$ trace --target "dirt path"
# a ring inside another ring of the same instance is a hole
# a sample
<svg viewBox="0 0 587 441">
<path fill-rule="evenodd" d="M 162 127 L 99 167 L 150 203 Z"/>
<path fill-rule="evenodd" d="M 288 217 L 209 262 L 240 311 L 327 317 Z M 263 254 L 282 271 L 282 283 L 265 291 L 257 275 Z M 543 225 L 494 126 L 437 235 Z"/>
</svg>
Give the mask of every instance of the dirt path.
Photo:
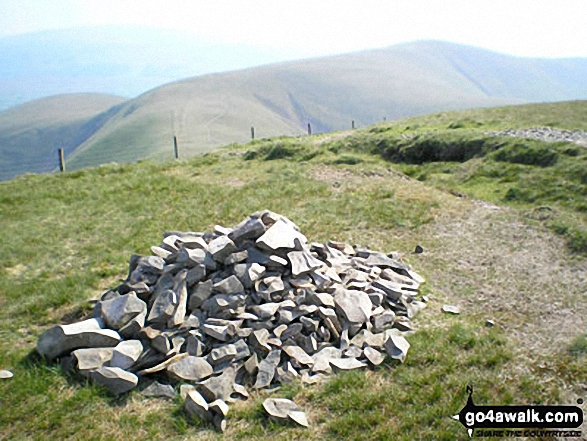
<svg viewBox="0 0 587 441">
<path fill-rule="evenodd" d="M 478 315 L 481 324 L 485 319 L 494 319 L 497 325 L 506 329 L 522 353 L 534 357 L 541 354 L 553 354 L 568 347 L 570 340 L 587 330 L 587 303 L 584 296 L 587 291 L 587 259 L 570 258 L 562 240 L 545 229 L 530 226 L 520 219 L 520 213 L 506 208 L 500 208 L 476 201 L 460 201 L 463 211 L 456 219 L 453 212 L 441 212 L 434 222 L 425 227 L 425 240 L 423 246 L 429 250 L 421 257 L 422 264 L 430 275 L 431 286 L 445 296 L 446 300 L 460 305 L 464 314 Z"/>
</svg>

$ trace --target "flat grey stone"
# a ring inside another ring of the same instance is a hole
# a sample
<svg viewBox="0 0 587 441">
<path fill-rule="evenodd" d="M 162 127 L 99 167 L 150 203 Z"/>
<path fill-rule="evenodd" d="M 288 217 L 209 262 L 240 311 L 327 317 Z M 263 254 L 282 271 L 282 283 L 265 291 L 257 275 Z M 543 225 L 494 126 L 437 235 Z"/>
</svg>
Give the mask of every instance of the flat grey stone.
<svg viewBox="0 0 587 441">
<path fill-rule="evenodd" d="M 226 341 L 236 334 L 236 329 L 230 325 L 214 325 L 206 323 L 201 325 L 200 330 L 207 335 L 217 340 L 222 341 Z"/>
<path fill-rule="evenodd" d="M 118 367 L 125 370 L 133 366 L 143 352 L 143 344 L 138 340 L 129 340 L 120 342 L 114 349 L 109 364 L 112 367 Z"/>
<path fill-rule="evenodd" d="M 113 355 L 114 348 L 84 348 L 73 351 L 71 355 L 73 356 L 77 363 L 77 367 L 80 374 L 84 375 L 88 375 L 89 372 L 103 366 L 109 362 Z"/>
<path fill-rule="evenodd" d="M 313 358 L 305 352 L 302 348 L 298 346 L 289 345 L 287 346 L 283 346 L 283 350 L 287 355 L 293 359 L 298 363 L 302 365 L 312 366 L 315 362 Z"/>
<path fill-rule="evenodd" d="M 154 366 L 147 368 L 141 370 L 137 372 L 140 375 L 147 375 L 165 370 L 168 366 L 177 362 L 189 356 L 187 353 L 180 353 Z"/>
<path fill-rule="evenodd" d="M 280 398 L 268 398 L 263 403 L 263 408 L 271 418 L 282 421 L 292 421 L 301 426 L 305 427 L 309 427 L 308 421 L 304 412 L 300 410 L 298 406 L 291 400 Z"/>
<path fill-rule="evenodd" d="M 342 351 L 336 348 L 328 346 L 323 348 L 312 356 L 314 363 L 311 368 L 311 373 L 324 373 L 328 374 L 332 372 L 332 369 L 330 364 L 330 360 L 340 358 L 342 354 Z"/>
<path fill-rule="evenodd" d="M 90 372 L 89 377 L 95 382 L 105 387 L 112 394 L 117 395 L 125 393 L 134 388 L 138 383 L 138 377 L 134 374 L 115 367 L 107 367 L 103 366 Z"/>
<path fill-rule="evenodd" d="M 456 315 L 460 314 L 460 309 L 459 307 L 455 305 L 450 305 L 446 304 L 442 306 L 442 311 L 449 314 Z"/>
<path fill-rule="evenodd" d="M 354 358 L 334 358 L 329 360 L 330 363 L 333 368 L 338 371 L 345 371 L 357 369 L 366 367 L 366 364 Z"/>
<path fill-rule="evenodd" d="M 266 352 L 270 351 L 271 349 L 267 342 L 270 336 L 269 330 L 265 329 L 259 329 L 252 332 L 248 339 L 250 346 L 257 351 Z"/>
<path fill-rule="evenodd" d="M 400 299 L 402 295 L 402 285 L 397 283 L 380 278 L 372 283 L 373 287 L 380 290 L 385 293 L 388 298 L 392 300 L 396 301 Z"/>
<path fill-rule="evenodd" d="M 8 379 L 13 377 L 14 375 L 11 371 L 7 370 L 0 370 L 0 379 Z"/>
<path fill-rule="evenodd" d="M 379 365 L 383 362 L 385 358 L 384 354 L 381 353 L 375 349 L 369 346 L 368 346 L 363 349 L 363 352 L 368 361 L 375 366 Z"/>
<path fill-rule="evenodd" d="M 213 291 L 223 294 L 236 294 L 244 292 L 244 288 L 242 284 L 239 280 L 235 275 L 232 275 L 225 279 L 224 279 L 217 283 L 213 284 Z"/>
<path fill-rule="evenodd" d="M 279 219 L 260 237 L 256 241 L 257 246 L 260 248 L 272 251 L 280 249 L 300 249 L 307 243 L 307 239 L 304 235 L 297 231 L 289 224 L 282 219 Z"/>
<path fill-rule="evenodd" d="M 208 377 L 213 374 L 213 369 L 206 359 L 202 357 L 188 356 L 166 367 L 166 371 L 173 377 L 183 381 L 199 381 Z"/>
<path fill-rule="evenodd" d="M 104 347 L 114 347 L 121 341 L 121 337 L 116 331 L 109 329 L 102 329 L 103 321 L 93 318 L 84 321 L 68 325 L 57 325 L 44 332 L 39 338 L 36 348 L 39 354 L 51 360 L 68 353 L 75 349 L 81 348 Z"/>
<path fill-rule="evenodd" d="M 264 275 L 266 271 L 265 267 L 258 263 L 239 263 L 233 266 L 234 273 L 239 280 L 245 288 L 250 289 L 254 285 L 256 281 L 260 280 Z"/>
<path fill-rule="evenodd" d="M 209 409 L 208 403 L 202 395 L 198 391 L 194 390 L 189 390 L 191 391 L 187 392 L 185 403 L 185 410 L 189 418 L 193 419 L 197 418 L 203 421 L 212 421 L 213 417 Z"/>
<path fill-rule="evenodd" d="M 174 399 L 177 395 L 177 394 L 172 386 L 167 384 L 162 384 L 154 380 L 150 385 L 141 391 L 141 394 L 148 397 L 165 398 L 170 399 Z"/>
<path fill-rule="evenodd" d="M 384 344 L 384 347 L 389 356 L 393 359 L 398 360 L 403 363 L 405 359 L 410 346 L 409 342 L 402 336 L 392 334 L 388 334 L 387 339 Z"/>
<path fill-rule="evenodd" d="M 353 345 L 343 351 L 343 355 L 346 357 L 351 358 L 359 358 L 363 355 L 363 351 L 362 349 L 358 347 Z"/>
<path fill-rule="evenodd" d="M 231 254 L 237 250 L 237 249 L 233 241 L 227 236 L 220 236 L 209 243 L 209 251 L 215 261 L 221 263 Z"/>
<path fill-rule="evenodd" d="M 344 289 L 340 289 L 335 292 L 334 299 L 337 311 L 349 322 L 352 323 L 361 324 L 366 322 L 370 319 L 372 307 L 372 303 L 369 297 L 365 292 Z"/>
</svg>

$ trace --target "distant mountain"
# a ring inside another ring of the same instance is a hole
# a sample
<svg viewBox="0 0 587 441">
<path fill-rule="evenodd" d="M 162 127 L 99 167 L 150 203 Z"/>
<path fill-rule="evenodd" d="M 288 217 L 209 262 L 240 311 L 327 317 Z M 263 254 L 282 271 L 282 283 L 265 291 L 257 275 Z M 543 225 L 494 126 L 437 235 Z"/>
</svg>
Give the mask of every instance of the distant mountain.
<svg viewBox="0 0 587 441">
<path fill-rule="evenodd" d="M 87 94 L 74 94 L 72 95 L 59 95 L 38 100 L 15 107 L 0 113 L 0 180 L 6 180 L 26 172 L 45 172 L 53 170 L 58 166 L 58 149 L 62 147 L 67 155 L 84 142 L 89 136 L 97 131 L 117 110 L 116 105 L 125 102 L 124 98 L 111 95 Z"/>
<path fill-rule="evenodd" d="M 207 43 L 199 40 L 191 33 L 136 26 L 97 26 L 91 27 L 39 32 L 0 38 L 0 110 L 38 98 L 64 93 L 77 93 L 84 92 L 114 94 L 130 98 L 165 83 L 208 73 L 240 69 L 297 57 L 295 53 L 280 53 L 260 50 L 250 46 Z"/>
<path fill-rule="evenodd" d="M 80 138 L 84 139 L 67 158 L 72 168 L 112 161 L 129 161 L 147 157 L 171 158 L 173 154 L 173 135 L 177 134 L 181 158 L 233 142 L 247 142 L 250 138 L 250 128 L 254 125 L 257 137 L 304 134 L 310 122 L 314 132 L 326 132 L 350 128 L 354 119 L 356 126 L 366 125 L 384 119 L 395 119 L 439 111 L 538 102 L 587 99 L 587 59 L 539 59 L 514 57 L 468 46 L 432 41 L 423 41 L 342 55 L 281 63 L 237 71 L 200 76 L 164 85 L 116 106 L 101 114 L 95 131 Z M 0 139 L 0 150 L 5 149 Z"/>
</svg>

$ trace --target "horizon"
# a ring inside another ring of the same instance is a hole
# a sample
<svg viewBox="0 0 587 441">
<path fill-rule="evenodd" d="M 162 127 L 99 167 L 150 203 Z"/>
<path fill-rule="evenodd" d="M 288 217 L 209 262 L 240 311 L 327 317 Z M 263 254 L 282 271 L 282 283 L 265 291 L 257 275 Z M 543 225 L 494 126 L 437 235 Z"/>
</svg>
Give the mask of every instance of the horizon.
<svg viewBox="0 0 587 441">
<path fill-rule="evenodd" d="M 4 0 L 0 5 L 0 38 L 46 31 L 99 26 L 139 26 L 149 28 L 186 32 L 203 44 L 243 45 L 279 54 L 282 60 L 327 56 L 372 49 L 379 49 L 399 44 L 425 40 L 435 40 L 481 48 L 500 53 L 521 57 L 560 58 L 587 57 L 587 31 L 582 22 L 584 2 L 575 0 L 562 1 L 554 7 L 551 2 L 522 0 L 514 3 L 502 0 L 472 2 L 465 0 L 450 0 L 441 4 L 432 4 L 424 0 L 392 3 L 378 0 L 369 2 L 369 8 L 352 1 L 325 0 L 315 5 L 308 0 L 301 0 L 293 4 L 280 4 L 267 0 L 259 0 L 245 3 L 237 0 L 223 0 L 212 2 L 178 0 L 170 4 L 156 0 L 145 3 L 137 0 L 126 1 L 122 5 L 114 0 L 87 1 L 61 0 L 40 4 L 34 0 Z"/>
</svg>

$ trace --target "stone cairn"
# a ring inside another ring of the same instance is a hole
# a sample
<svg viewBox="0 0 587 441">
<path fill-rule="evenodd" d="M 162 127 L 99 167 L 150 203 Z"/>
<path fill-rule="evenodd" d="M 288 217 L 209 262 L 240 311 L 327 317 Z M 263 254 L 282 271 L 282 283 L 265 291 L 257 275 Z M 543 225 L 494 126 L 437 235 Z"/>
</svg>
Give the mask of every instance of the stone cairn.
<svg viewBox="0 0 587 441">
<path fill-rule="evenodd" d="M 56 326 L 41 334 L 36 350 L 49 360 L 59 359 L 63 367 L 104 386 L 112 394 L 125 394 L 141 382 L 150 385 L 141 392 L 146 395 L 172 397 L 176 395 L 174 385 L 181 384 L 180 390 L 188 416 L 210 421 L 221 430 L 225 430 L 228 403 L 250 396 L 247 390 L 267 388 L 296 379 L 311 385 L 332 372 L 363 368 L 381 364 L 386 356 L 403 363 L 410 346 L 404 336 L 412 331 L 411 318 L 426 305 L 417 299 L 418 289 L 424 280 L 396 256 L 338 242 L 310 243 L 295 224 L 284 216 L 268 211 L 254 213 L 234 228 L 215 227 L 212 233 L 178 232 L 165 233 L 162 245 L 152 247 L 152 256 L 131 256 L 127 280 L 115 289 L 107 291 L 95 305 L 92 318 L 77 323 Z M 266 399 L 263 406 L 272 418 L 308 425 L 304 412 L 288 399 Z"/>
</svg>

